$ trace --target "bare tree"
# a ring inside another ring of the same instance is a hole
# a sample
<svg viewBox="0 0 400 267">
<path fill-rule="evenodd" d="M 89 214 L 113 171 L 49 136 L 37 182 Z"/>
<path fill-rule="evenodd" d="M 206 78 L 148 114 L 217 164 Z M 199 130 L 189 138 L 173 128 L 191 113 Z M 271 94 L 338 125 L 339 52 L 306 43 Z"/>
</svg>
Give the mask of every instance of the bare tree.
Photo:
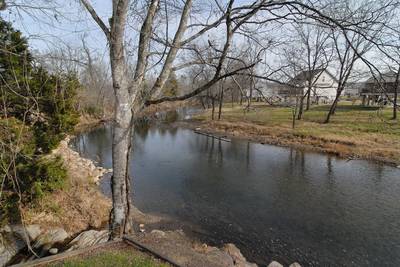
<svg viewBox="0 0 400 267">
<path fill-rule="evenodd" d="M 304 22 L 304 23 L 295 25 L 295 28 L 300 41 L 300 46 L 298 42 L 292 42 L 301 47 L 299 53 L 296 57 L 301 67 L 302 71 L 305 75 L 304 79 L 306 91 L 300 99 L 298 115 L 298 119 L 302 119 L 305 97 L 306 99 L 306 111 L 310 109 L 312 91 L 314 87 L 314 94 L 316 95 L 315 84 L 323 72 L 321 71 L 326 69 L 331 61 L 332 57 L 332 52 L 329 42 L 329 32 L 323 27 Z"/>
<path fill-rule="evenodd" d="M 151 42 L 154 38 L 153 34 L 154 24 L 161 2 L 157 0 L 149 1 L 145 13 L 144 19 L 141 25 L 134 76 L 132 81 L 128 75 L 128 69 L 126 55 L 125 37 L 130 4 L 134 9 L 134 3 L 128 0 L 112 1 L 112 15 L 109 28 L 99 16 L 88 0 L 81 0 L 81 2 L 104 33 L 108 42 L 114 91 L 116 99 L 113 138 L 113 162 L 112 195 L 113 203 L 111 227 L 112 237 L 120 236 L 125 232 L 129 232 L 132 228 L 130 221 L 131 206 L 130 183 L 128 166 L 129 158 L 129 152 L 131 144 L 133 117 L 147 104 L 173 100 L 182 100 L 194 96 L 208 88 L 223 78 L 234 74 L 237 70 L 230 73 L 221 73 L 227 57 L 234 33 L 256 13 L 264 5 L 255 5 L 250 8 L 234 8 L 234 0 L 231 0 L 224 6 L 218 4 L 219 14 L 216 20 L 209 24 L 201 25 L 200 30 L 185 38 L 188 27 L 188 21 L 192 10 L 193 0 L 185 0 L 181 8 L 180 17 L 175 34 L 171 42 L 169 40 L 159 41 L 167 46 L 161 70 L 154 85 L 150 88 L 145 88 L 143 84 L 149 61 L 149 51 Z M 218 57 L 208 63 L 215 68 L 214 73 L 209 81 L 190 93 L 179 97 L 162 97 L 152 100 L 151 98 L 159 95 L 172 69 L 179 50 L 186 46 L 209 30 L 218 26 L 225 21 L 225 39 L 221 50 L 210 42 L 210 48 L 218 51 Z"/>
<path fill-rule="evenodd" d="M 95 10 L 89 0 L 79 0 L 83 5 L 103 32 L 108 42 L 114 92 L 116 100 L 114 120 L 113 143 L 113 162 L 112 193 L 113 203 L 111 229 L 113 237 L 120 236 L 125 232 L 130 231 L 132 227 L 129 221 L 131 208 L 130 183 L 128 165 L 131 142 L 133 117 L 146 105 L 156 104 L 166 101 L 184 100 L 197 95 L 208 89 L 222 79 L 238 74 L 251 76 L 257 78 L 256 72 L 249 74 L 247 71 L 255 66 L 260 60 L 253 61 L 240 68 L 226 70 L 227 59 L 236 57 L 231 47 L 235 34 L 239 34 L 251 39 L 253 35 L 263 27 L 273 21 L 283 20 L 287 22 L 294 21 L 302 16 L 309 17 L 328 26 L 344 29 L 358 26 L 344 18 L 335 18 L 324 13 L 327 2 L 279 1 L 255 0 L 247 3 L 231 0 L 225 2 L 215 1 L 213 6 L 214 10 L 206 20 L 194 22 L 189 26 L 190 14 L 195 11 L 192 0 L 171 3 L 177 18 L 176 29 L 173 38 L 169 38 L 169 29 L 164 30 L 164 36 L 159 36 L 160 30 L 154 23 L 163 19 L 167 27 L 169 21 L 167 13 L 169 1 L 152 0 L 146 1 L 112 0 L 112 14 L 108 26 Z M 175 97 L 171 96 L 160 96 L 163 87 L 168 78 L 171 71 L 193 64 L 205 64 L 213 70 L 212 75 L 202 84 L 189 93 Z M 130 54 L 136 55 L 134 73 L 131 80 L 127 59 L 128 43 L 126 39 L 129 10 L 136 14 L 141 13 L 136 22 L 140 25 L 138 43 L 132 46 L 137 48 L 136 52 Z M 154 85 L 149 88 L 143 86 L 147 71 L 152 68 L 156 68 L 160 70 Z M 190 50 L 199 55 L 200 61 L 188 62 L 181 62 L 176 59 Z M 216 40 L 204 40 L 206 34 L 218 28 L 223 37 Z M 202 40 L 209 45 L 203 52 L 197 45 Z M 138 10 L 140 3 L 144 4 L 144 8 Z"/>
<path fill-rule="evenodd" d="M 345 32 L 346 38 L 345 40 L 342 33 L 338 33 L 332 32 L 332 38 L 334 43 L 334 47 L 338 64 L 338 70 L 337 82 L 336 95 L 330 108 L 324 123 L 329 123 L 331 117 L 334 113 L 337 107 L 340 97 L 346 86 L 349 79 L 350 78 L 355 66 L 355 64 L 360 58 L 360 56 L 364 55 L 371 48 L 371 44 L 365 41 L 363 37 L 357 33 L 351 32 Z"/>
</svg>

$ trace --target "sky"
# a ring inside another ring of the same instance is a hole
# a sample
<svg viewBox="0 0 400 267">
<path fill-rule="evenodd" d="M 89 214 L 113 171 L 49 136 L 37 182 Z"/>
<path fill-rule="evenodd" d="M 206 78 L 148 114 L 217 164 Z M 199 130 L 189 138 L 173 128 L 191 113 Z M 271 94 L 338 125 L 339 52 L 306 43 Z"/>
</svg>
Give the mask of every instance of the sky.
<svg viewBox="0 0 400 267">
<path fill-rule="evenodd" d="M 85 36 L 88 46 L 99 55 L 103 55 L 104 59 L 108 60 L 107 46 L 104 34 L 79 2 L 79 0 L 50 0 L 50 2 L 58 7 L 59 14 L 55 15 L 47 16 L 36 10 L 29 10 L 30 14 L 22 11 L 11 8 L 5 11 L 0 11 L 0 16 L 9 21 L 13 22 L 14 27 L 22 31 L 28 38 L 32 49 L 45 52 L 55 46 L 61 47 L 65 44 L 77 47 L 82 47 L 81 38 Z M 111 15 L 111 0 L 90 0 L 98 15 L 107 23 L 108 19 Z M 170 27 L 171 37 L 176 28 L 177 17 L 174 17 L 169 19 L 172 21 Z M 220 35 L 217 29 L 208 34 L 209 38 L 216 38 Z M 134 39 L 137 38 L 137 34 L 133 29 L 129 29 L 130 33 L 130 38 Z M 49 0 L 34 0 L 35 4 Z M 32 2 L 29 0 L 15 0 L 26 3 Z M 247 0 L 239 0 L 238 3 L 243 3 Z M 205 3 L 209 0 L 198 0 Z M 272 61 L 277 59 L 271 55 Z M 197 15 L 196 20 L 201 20 Z M 139 28 L 139 25 L 134 26 Z M 275 32 L 272 34 L 279 34 Z"/>
<path fill-rule="evenodd" d="M 84 9 L 77 0 L 56 0 L 52 3 L 57 6 L 58 14 L 51 11 L 49 16 L 44 14 L 39 11 L 29 10 L 29 13 L 12 8 L 8 10 L 0 12 L 0 16 L 6 20 L 12 22 L 14 27 L 22 32 L 28 38 L 30 45 L 34 50 L 38 50 L 44 52 L 54 46 L 59 46 L 66 44 L 81 46 L 81 37 L 85 36 L 90 47 L 100 52 L 106 50 L 106 41 L 103 33 Z M 98 0 L 91 2 L 99 14 L 106 22 L 111 13 L 111 1 Z M 46 0 L 34 0 L 37 2 Z"/>
</svg>

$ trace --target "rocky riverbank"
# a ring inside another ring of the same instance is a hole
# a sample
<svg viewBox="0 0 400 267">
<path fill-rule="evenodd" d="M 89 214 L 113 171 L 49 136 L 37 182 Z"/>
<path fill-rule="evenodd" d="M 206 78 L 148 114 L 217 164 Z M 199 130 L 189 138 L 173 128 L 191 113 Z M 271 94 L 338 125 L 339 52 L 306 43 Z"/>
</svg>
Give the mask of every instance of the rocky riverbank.
<svg viewBox="0 0 400 267">
<path fill-rule="evenodd" d="M 225 244 L 223 247 L 219 248 L 195 241 L 187 237 L 181 230 L 169 231 L 152 230 L 151 232 L 147 232 L 143 231 L 137 232 L 129 236 L 124 237 L 124 241 L 136 248 L 145 251 L 153 256 L 174 264 L 178 266 L 197 267 L 201 266 L 224 267 L 257 267 L 256 264 L 248 262 L 237 247 L 233 244 Z M 57 228 L 49 230 L 45 230 L 38 225 L 31 225 L 24 228 L 21 226 L 6 227 L 1 230 L 3 240 L 3 244 L 0 248 L 0 266 L 5 266 L 8 261 L 21 263 L 33 260 L 38 257 L 42 257 L 64 253 L 59 257 L 60 261 L 65 260 L 68 256 L 70 251 L 79 251 L 100 244 L 108 242 L 109 238 L 109 232 L 105 230 L 98 231 L 94 230 L 85 231 L 80 234 L 71 240 L 67 232 L 61 228 Z M 25 240 L 29 240 L 31 245 L 30 249 L 36 253 L 29 257 L 21 257 L 18 259 L 12 259 L 18 252 L 26 249 Z M 273 260 L 267 267 L 282 267 L 284 266 Z M 297 263 L 293 263 L 288 267 L 302 267 Z M 58 262 L 57 258 L 52 258 L 52 262 Z M 36 265 L 34 260 L 31 264 Z"/>
<path fill-rule="evenodd" d="M 108 241 L 109 235 L 107 230 L 86 230 L 90 229 L 101 229 L 106 225 L 112 203 L 99 190 L 97 184 L 99 180 L 108 170 L 98 167 L 90 160 L 82 158 L 79 154 L 71 149 L 68 144 L 70 139 L 68 136 L 48 157 L 59 156 L 64 160 L 64 165 L 68 172 L 68 186 L 64 189 L 53 193 L 45 197 L 37 207 L 24 209 L 25 227 L 21 225 L 6 226 L 0 230 L 0 266 L 4 266 L 8 262 L 18 262 L 59 253 L 83 248 Z M 196 241 L 186 235 L 180 230 L 159 231 L 158 225 L 163 229 L 165 219 L 142 213 L 135 209 L 133 213 L 137 231 L 133 237 L 155 250 L 174 258 L 184 266 L 258 266 L 248 262 L 238 249 L 232 244 L 228 244 L 219 249 Z M 270 266 L 275 267 L 282 266 L 273 261 Z M 24 252 L 25 257 L 15 256 Z M 35 253 L 28 253 L 28 249 Z M 290 265 L 296 267 L 300 265 Z"/>
<path fill-rule="evenodd" d="M 111 206 L 111 201 L 101 193 L 97 185 L 100 179 L 106 172 L 111 171 L 97 166 L 90 160 L 82 158 L 79 154 L 71 149 L 68 144 L 71 137 L 67 136 L 59 145 L 48 157 L 61 156 L 68 174 L 65 188 L 46 195 L 34 205 L 25 207 L 22 210 L 25 227 L 18 225 L 5 226 L 0 231 L 0 267 L 9 261 L 20 252 L 27 249 L 27 244 L 40 256 L 47 255 L 52 248 L 54 252 L 58 245 L 63 243 L 67 240 L 71 239 L 80 233 L 88 229 L 97 229 L 102 227 L 107 223 Z M 53 244 L 57 246 L 53 248 Z"/>
</svg>

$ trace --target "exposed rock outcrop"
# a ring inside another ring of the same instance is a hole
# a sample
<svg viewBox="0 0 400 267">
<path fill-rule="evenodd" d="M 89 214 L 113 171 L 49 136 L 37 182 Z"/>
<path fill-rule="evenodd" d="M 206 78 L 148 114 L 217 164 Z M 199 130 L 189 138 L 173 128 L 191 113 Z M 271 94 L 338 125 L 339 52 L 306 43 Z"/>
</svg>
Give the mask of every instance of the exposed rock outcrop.
<svg viewBox="0 0 400 267">
<path fill-rule="evenodd" d="M 95 230 L 90 230 L 81 233 L 68 244 L 69 248 L 68 251 L 70 250 L 81 249 L 92 246 L 98 244 L 107 242 L 109 240 L 110 234 L 108 230 L 97 231 Z"/>
<path fill-rule="evenodd" d="M 226 244 L 223 248 L 219 248 L 195 242 L 189 238 L 181 231 L 166 231 L 154 230 L 149 233 L 137 233 L 131 237 L 147 247 L 161 254 L 166 256 L 182 266 L 195 267 L 204 266 L 227 267 L 256 267 L 257 265 L 253 263 L 249 263 L 237 247 L 233 244 Z"/>
<path fill-rule="evenodd" d="M 62 243 L 68 238 L 69 238 L 69 234 L 62 228 L 58 228 L 46 230 L 42 229 L 39 225 L 29 225 L 24 228 L 22 225 L 13 225 L 11 226 L 6 226 L 0 229 L 0 266 L 5 266 L 11 259 L 28 246 L 28 242 L 38 255 L 45 255 L 55 244 Z"/>
</svg>

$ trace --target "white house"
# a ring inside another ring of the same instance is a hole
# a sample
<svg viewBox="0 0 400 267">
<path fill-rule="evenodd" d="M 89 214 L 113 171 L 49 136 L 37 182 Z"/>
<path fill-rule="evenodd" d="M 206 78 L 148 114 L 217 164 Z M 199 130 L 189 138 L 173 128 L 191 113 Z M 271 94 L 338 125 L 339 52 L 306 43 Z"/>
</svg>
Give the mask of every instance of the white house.
<svg viewBox="0 0 400 267">
<path fill-rule="evenodd" d="M 311 71 L 303 71 L 298 74 L 292 79 L 287 83 L 298 88 L 291 87 L 289 86 L 280 90 L 279 94 L 287 97 L 295 95 L 304 95 L 308 89 L 308 83 L 311 79 L 311 96 L 313 100 L 318 102 L 319 100 L 328 101 L 332 101 L 336 95 L 338 82 L 334 75 L 333 75 L 326 69 L 318 69 Z"/>
</svg>

